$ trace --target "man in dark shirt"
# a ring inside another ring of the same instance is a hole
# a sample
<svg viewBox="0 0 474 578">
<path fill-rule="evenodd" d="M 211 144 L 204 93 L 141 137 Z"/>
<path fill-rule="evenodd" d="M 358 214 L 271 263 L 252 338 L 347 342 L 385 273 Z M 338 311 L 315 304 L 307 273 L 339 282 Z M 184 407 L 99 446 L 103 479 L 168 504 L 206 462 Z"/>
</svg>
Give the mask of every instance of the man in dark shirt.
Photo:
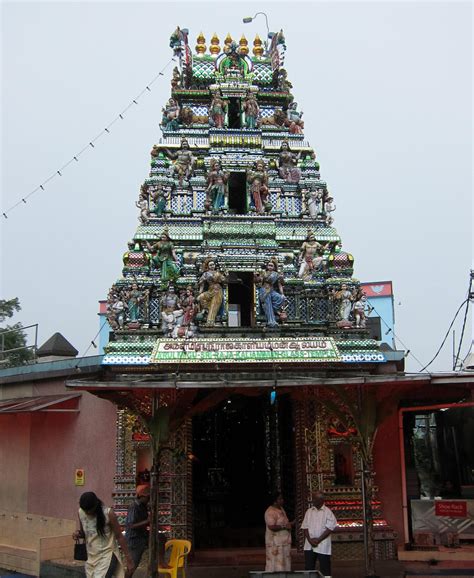
<svg viewBox="0 0 474 578">
<path fill-rule="evenodd" d="M 126 522 L 126 539 L 129 550 L 136 569 L 140 562 L 143 552 L 147 548 L 149 532 L 148 533 L 149 517 L 148 505 L 150 497 L 150 486 L 142 485 L 137 487 L 136 492 L 137 498 L 129 505 Z"/>
</svg>

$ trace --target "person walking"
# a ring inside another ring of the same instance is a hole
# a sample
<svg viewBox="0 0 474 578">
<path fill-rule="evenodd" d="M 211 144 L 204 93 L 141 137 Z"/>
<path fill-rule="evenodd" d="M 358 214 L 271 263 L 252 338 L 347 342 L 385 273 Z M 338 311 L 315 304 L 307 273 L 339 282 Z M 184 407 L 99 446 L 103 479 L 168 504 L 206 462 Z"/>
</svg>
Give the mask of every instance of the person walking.
<svg viewBox="0 0 474 578">
<path fill-rule="evenodd" d="M 304 532 L 305 541 L 304 546 L 304 550 L 305 570 L 315 570 L 317 560 L 319 560 L 320 570 L 323 575 L 327 578 L 331 578 L 331 534 L 335 529 L 337 525 L 337 521 L 333 513 L 328 507 L 324 505 L 325 497 L 322 492 L 317 492 L 312 495 L 313 505 L 306 511 L 301 528 Z"/>
<path fill-rule="evenodd" d="M 136 498 L 130 505 L 128 509 L 126 521 L 126 531 L 125 536 L 129 551 L 133 560 L 135 568 L 138 568 L 143 554 L 148 545 L 149 535 L 148 527 L 150 522 L 148 506 L 150 498 L 150 487 L 147 485 L 139 485 L 136 489 Z"/>
<path fill-rule="evenodd" d="M 82 538 L 86 540 L 87 559 L 85 566 L 86 578 L 130 578 L 134 570 L 133 561 L 122 533 L 116 516 L 112 508 L 106 507 L 94 492 L 86 492 L 81 495 L 79 502 L 80 507 L 78 512 L 80 525 L 80 529 L 72 535 L 75 540 Z M 123 552 L 126 560 L 127 570 L 125 573 L 119 549 L 119 544 Z"/>
</svg>

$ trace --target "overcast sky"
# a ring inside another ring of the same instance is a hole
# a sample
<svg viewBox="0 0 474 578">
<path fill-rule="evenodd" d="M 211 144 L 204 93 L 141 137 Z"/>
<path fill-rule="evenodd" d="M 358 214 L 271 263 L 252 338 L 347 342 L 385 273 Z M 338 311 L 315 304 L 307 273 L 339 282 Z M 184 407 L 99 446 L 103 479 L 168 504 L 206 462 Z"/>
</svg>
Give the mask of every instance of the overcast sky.
<svg viewBox="0 0 474 578">
<path fill-rule="evenodd" d="M 242 24 L 242 18 L 264 9 L 271 30 L 284 29 L 287 46 L 286 66 L 295 98 L 304 113 L 305 132 L 321 163 L 321 173 L 336 201 L 335 223 L 346 250 L 355 256 L 355 277 L 363 281 L 392 280 L 395 293 L 396 334 L 424 365 L 434 355 L 459 305 L 466 297 L 472 257 L 472 7 L 470 2 L 330 2 L 208 2 L 99 2 L 2 2 L 2 211 L 8 209 L 66 163 L 109 124 L 170 60 L 169 36 L 177 25 L 189 28 L 192 47 L 201 29 L 208 42 L 215 31 L 222 41 L 228 32 L 238 40 L 243 32 L 251 44 L 256 33 L 266 36 L 265 19 L 260 15 L 252 24 Z M 121 274 L 122 255 L 138 224 L 135 204 L 141 184 L 149 172 L 149 151 L 160 136 L 161 107 L 169 96 L 172 65 L 107 134 L 36 194 L 2 219 L 2 298 L 19 297 L 23 310 L 17 318 L 25 324 L 39 323 L 39 345 L 58 330 L 83 354 L 98 329 L 98 302 Z M 451 339 L 430 370 L 451 370 Z M 408 370 L 420 370 L 419 364 L 410 356 Z M 469 328 L 463 352 L 467 351 L 472 336 Z M 456 326 L 459 337 L 462 315 Z"/>
</svg>

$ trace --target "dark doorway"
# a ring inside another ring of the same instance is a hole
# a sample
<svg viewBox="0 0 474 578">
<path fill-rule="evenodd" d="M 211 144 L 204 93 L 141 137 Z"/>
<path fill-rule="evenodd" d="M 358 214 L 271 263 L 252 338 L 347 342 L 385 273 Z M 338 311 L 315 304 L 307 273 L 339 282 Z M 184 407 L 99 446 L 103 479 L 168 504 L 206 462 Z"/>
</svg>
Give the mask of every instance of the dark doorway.
<svg viewBox="0 0 474 578">
<path fill-rule="evenodd" d="M 245 172 L 231 172 L 229 176 L 228 185 L 229 200 L 228 203 L 229 212 L 236 214 L 247 214 L 247 207 L 246 176 Z"/>
<path fill-rule="evenodd" d="M 228 310 L 229 326 L 236 327 L 249 327 L 253 325 L 253 312 L 254 308 L 253 303 L 254 298 L 253 279 L 253 273 L 249 272 L 230 272 L 228 286 Z"/>
<path fill-rule="evenodd" d="M 231 97 L 228 103 L 228 127 L 232 129 L 236 129 L 241 128 L 241 119 L 240 100 L 239 98 Z"/>
<path fill-rule="evenodd" d="M 270 502 L 270 493 L 278 486 L 286 493 L 289 489 L 287 479 L 294 474 L 293 453 L 287 457 L 286 442 L 292 439 L 292 423 L 287 422 L 289 402 L 282 397 L 276 404 L 271 405 L 269 394 L 257 397 L 234 395 L 214 409 L 193 418 L 193 494 L 194 516 L 194 540 L 196 548 L 263 547 L 265 534 L 264 513 Z M 285 508 L 291 520 L 294 515 L 293 497 L 286 494 Z"/>
</svg>

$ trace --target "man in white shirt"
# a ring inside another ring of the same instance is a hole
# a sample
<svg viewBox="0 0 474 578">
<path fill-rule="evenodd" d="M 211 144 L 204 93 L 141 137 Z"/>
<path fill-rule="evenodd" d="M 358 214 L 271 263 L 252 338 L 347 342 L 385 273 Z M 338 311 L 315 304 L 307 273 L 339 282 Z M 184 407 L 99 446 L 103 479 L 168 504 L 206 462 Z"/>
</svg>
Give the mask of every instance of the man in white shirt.
<svg viewBox="0 0 474 578">
<path fill-rule="evenodd" d="M 305 540 L 304 548 L 305 570 L 315 570 L 317 560 L 319 559 L 320 569 L 321 573 L 327 578 L 331 578 L 331 534 L 337 526 L 336 518 L 330 509 L 324 505 L 324 494 L 321 492 L 317 492 L 312 495 L 313 506 L 306 511 L 301 528 L 304 532 Z"/>
</svg>

